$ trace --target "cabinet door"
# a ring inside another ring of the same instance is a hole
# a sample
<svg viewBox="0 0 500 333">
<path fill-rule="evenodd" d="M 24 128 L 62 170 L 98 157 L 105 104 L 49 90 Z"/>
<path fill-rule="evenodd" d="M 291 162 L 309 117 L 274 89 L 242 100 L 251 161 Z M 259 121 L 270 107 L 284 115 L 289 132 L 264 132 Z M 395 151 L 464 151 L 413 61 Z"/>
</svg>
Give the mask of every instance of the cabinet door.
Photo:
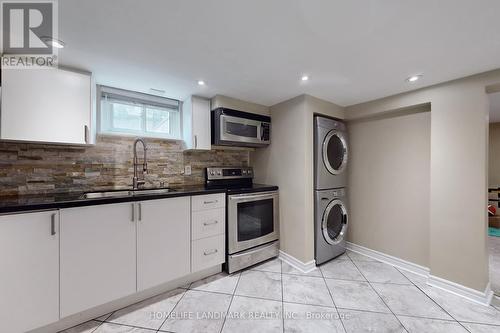
<svg viewBox="0 0 500 333">
<path fill-rule="evenodd" d="M 90 135 L 91 109 L 91 75 L 58 69 L 40 70 L 2 69 L 1 127 L 0 135 L 2 139 L 62 143 L 85 144 Z"/>
<path fill-rule="evenodd" d="M 0 332 L 23 332 L 55 322 L 59 320 L 59 219 L 57 211 L 42 212 L 0 216 Z"/>
<path fill-rule="evenodd" d="M 183 135 L 186 146 L 187 149 L 206 150 L 211 150 L 211 131 L 210 108 L 210 100 L 199 97 L 192 96 L 183 103 Z"/>
<path fill-rule="evenodd" d="M 132 203 L 124 203 L 65 209 L 61 210 L 61 253 L 60 257 L 61 285 L 61 318 L 131 294 L 136 291 L 136 225 Z"/>
<path fill-rule="evenodd" d="M 194 149 L 207 150 L 211 150 L 211 138 L 210 115 L 210 100 L 205 99 L 197 97 L 193 97 L 192 100 L 193 124 L 192 122 L 193 130 Z"/>
<path fill-rule="evenodd" d="M 190 197 L 180 197 L 140 202 L 138 209 L 137 236 L 137 266 L 138 290 L 143 290 L 186 275 L 190 273 Z"/>
</svg>

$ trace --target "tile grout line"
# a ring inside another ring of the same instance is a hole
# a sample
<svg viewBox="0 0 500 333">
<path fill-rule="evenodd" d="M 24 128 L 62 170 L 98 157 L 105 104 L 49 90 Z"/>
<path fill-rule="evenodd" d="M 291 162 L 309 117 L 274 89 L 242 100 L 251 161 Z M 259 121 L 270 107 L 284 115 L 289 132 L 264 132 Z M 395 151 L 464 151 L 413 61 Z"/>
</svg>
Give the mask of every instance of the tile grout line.
<svg viewBox="0 0 500 333">
<path fill-rule="evenodd" d="M 242 272 L 239 272 L 238 279 L 232 294 L 231 299 L 231 300 L 227 309 L 227 311 L 220 329 L 219 333 L 222 333 L 223 330 L 232 304 L 235 296 L 235 294 L 241 278 Z"/>
<path fill-rule="evenodd" d="M 375 289 L 370 282 L 359 268 L 353 260 L 353 263 L 360 273 L 367 281 L 368 284 L 377 295 L 391 312 L 403 328 L 407 333 L 409 332 L 407 329 L 393 311 L 388 305 L 385 301 Z M 401 275 L 402 273 L 398 271 Z"/>
<path fill-rule="evenodd" d="M 461 326 L 468 332 L 472 332 L 468 329 L 463 325 L 450 313 L 436 301 L 426 293 L 415 283 L 408 278 L 407 278 L 415 287 L 427 297 L 435 304 L 447 314 L 456 322 Z M 404 275 L 404 273 L 399 270 L 399 269 L 395 267 L 400 273 Z"/>
<path fill-rule="evenodd" d="M 489 324 L 477 322 L 465 321 L 459 321 L 459 323 L 475 324 L 480 325 L 492 327 L 499 327 L 500 329 L 500 325 L 493 324 Z"/>
<path fill-rule="evenodd" d="M 172 309 L 163 321 L 159 327 L 156 331 L 157 333 L 160 332 L 160 331 L 162 327 L 168 319 L 172 313 L 178 305 L 180 302 L 184 297 L 188 291 L 184 289 L 184 291 L 181 297 L 176 303 Z"/>
<path fill-rule="evenodd" d="M 124 324 L 112 322 L 101 322 L 101 325 L 99 325 L 100 328 L 100 326 L 104 324 L 113 325 L 111 326 L 125 327 L 137 329 L 145 330 L 153 332 L 159 332 L 155 329 L 139 326 L 127 324 Z M 171 333 L 167 331 L 166 333 Z M 91 331 L 94 332 L 96 331 Z"/>
<path fill-rule="evenodd" d="M 95 329 L 90 332 L 91 333 L 92 333 L 96 332 L 99 327 L 103 325 L 104 321 L 100 322 L 101 321 L 97 321 L 93 319 L 92 321 L 95 321 L 99 323 Z M 66 331 L 65 329 L 64 331 Z"/>
<path fill-rule="evenodd" d="M 280 259 L 280 271 L 281 289 L 282 298 L 281 296 L 282 317 L 282 332 L 285 333 L 285 316 L 284 299 L 284 295 L 283 276 L 283 263 Z"/>
<path fill-rule="evenodd" d="M 339 311 L 334 299 L 331 291 L 327 283 L 324 275 L 322 269 L 321 271 L 321 267 L 317 267 L 319 270 L 323 279 L 323 281 L 329 293 L 331 299 L 335 308 L 340 321 L 343 328 L 344 332 L 347 332 L 345 325 L 342 319 Z"/>
<path fill-rule="evenodd" d="M 99 326 L 98 324 L 97 327 L 89 333 L 93 333 L 96 332 L 98 328 L 102 326 L 106 321 L 108 319 L 109 319 L 114 312 L 113 310 L 112 312 L 111 312 L 106 316 L 105 314 L 106 318 L 105 317 L 103 321 L 99 321 L 94 319 L 91 320 L 94 321 L 99 322 Z"/>
</svg>

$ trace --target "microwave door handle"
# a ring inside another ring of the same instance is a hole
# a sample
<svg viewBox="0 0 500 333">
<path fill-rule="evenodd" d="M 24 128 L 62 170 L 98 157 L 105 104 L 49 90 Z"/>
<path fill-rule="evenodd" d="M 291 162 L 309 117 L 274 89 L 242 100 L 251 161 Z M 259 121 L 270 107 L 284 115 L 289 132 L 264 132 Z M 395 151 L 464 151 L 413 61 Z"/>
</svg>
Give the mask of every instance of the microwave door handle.
<svg viewBox="0 0 500 333">
<path fill-rule="evenodd" d="M 223 134 L 227 133 L 227 121 L 225 117 L 223 116 L 221 117 L 222 127 L 222 133 L 225 133 Z"/>
</svg>

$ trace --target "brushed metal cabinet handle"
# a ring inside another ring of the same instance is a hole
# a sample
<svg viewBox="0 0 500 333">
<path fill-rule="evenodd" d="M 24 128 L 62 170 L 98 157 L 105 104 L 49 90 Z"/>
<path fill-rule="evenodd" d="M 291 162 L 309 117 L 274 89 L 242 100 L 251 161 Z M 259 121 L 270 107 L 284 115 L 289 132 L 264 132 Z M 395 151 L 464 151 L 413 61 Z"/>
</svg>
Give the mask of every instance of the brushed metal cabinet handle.
<svg viewBox="0 0 500 333">
<path fill-rule="evenodd" d="M 132 208 L 132 214 L 131 221 L 134 222 L 135 220 L 135 203 L 133 203 L 131 204 Z"/>
<path fill-rule="evenodd" d="M 205 226 L 214 225 L 218 223 L 218 222 L 219 221 L 215 220 L 212 222 L 204 222 L 203 225 Z"/>
<path fill-rule="evenodd" d="M 211 204 L 219 202 L 217 201 L 219 200 L 215 200 L 213 201 L 204 201 L 204 204 Z"/>
<path fill-rule="evenodd" d="M 54 212 L 52 215 L 51 213 L 51 236 L 57 235 L 56 234 L 55 219 L 56 215 Z"/>
<path fill-rule="evenodd" d="M 197 135 L 194 135 L 195 146 L 194 144 L 196 150 L 197 146 Z"/>
<path fill-rule="evenodd" d="M 141 221 L 142 221 L 142 203 L 138 203 L 138 220 Z"/>
<path fill-rule="evenodd" d="M 214 254 L 218 252 L 218 250 L 216 249 L 211 249 L 213 250 L 204 251 L 204 255 L 206 256 Z"/>
<path fill-rule="evenodd" d="M 87 143 L 88 145 L 89 141 L 89 128 L 86 124 L 84 127 L 84 137 L 85 143 Z"/>
</svg>

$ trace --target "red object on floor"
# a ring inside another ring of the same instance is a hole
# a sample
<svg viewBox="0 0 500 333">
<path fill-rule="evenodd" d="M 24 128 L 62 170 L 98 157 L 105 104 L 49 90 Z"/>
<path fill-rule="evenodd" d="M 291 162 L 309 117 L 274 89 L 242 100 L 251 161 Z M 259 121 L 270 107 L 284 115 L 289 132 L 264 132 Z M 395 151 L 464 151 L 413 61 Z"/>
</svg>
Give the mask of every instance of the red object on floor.
<svg viewBox="0 0 500 333">
<path fill-rule="evenodd" d="M 488 212 L 490 216 L 492 216 L 496 215 L 496 207 L 493 205 L 488 205 Z"/>
</svg>

